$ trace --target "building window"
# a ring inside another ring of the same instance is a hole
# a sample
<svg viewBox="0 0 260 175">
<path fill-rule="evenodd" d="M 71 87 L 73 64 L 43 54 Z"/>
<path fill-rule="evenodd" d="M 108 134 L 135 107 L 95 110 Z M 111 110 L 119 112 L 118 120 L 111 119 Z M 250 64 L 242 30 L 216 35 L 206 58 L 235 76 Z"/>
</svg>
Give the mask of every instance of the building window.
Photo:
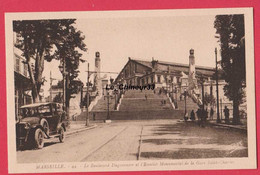
<svg viewBox="0 0 260 175">
<path fill-rule="evenodd" d="M 154 80 L 152 75 L 151 78 L 151 83 L 154 83 Z"/>
<path fill-rule="evenodd" d="M 162 76 L 164 77 L 164 82 L 167 83 L 169 82 L 166 80 L 168 80 L 166 75 Z"/>
<path fill-rule="evenodd" d="M 177 77 L 177 83 L 180 83 L 180 77 Z"/>
<path fill-rule="evenodd" d="M 159 75 L 157 76 L 158 80 L 158 83 L 161 83 L 161 76 Z"/>
<path fill-rule="evenodd" d="M 24 76 L 28 77 L 27 76 L 28 68 L 28 65 L 26 64 L 24 64 Z"/>
<path fill-rule="evenodd" d="M 20 68 L 19 64 L 20 64 L 19 58 L 16 57 L 16 62 L 15 66 L 17 66 L 15 68 L 17 72 L 20 72 Z"/>
<path fill-rule="evenodd" d="M 137 85 L 140 85 L 140 80 L 141 79 L 137 78 Z"/>
</svg>

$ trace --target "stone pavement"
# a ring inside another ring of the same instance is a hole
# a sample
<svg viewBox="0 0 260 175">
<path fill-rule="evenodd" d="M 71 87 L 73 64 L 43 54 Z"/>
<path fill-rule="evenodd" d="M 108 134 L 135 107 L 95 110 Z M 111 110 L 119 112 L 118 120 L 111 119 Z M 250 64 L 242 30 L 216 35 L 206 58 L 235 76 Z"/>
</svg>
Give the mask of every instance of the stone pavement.
<svg viewBox="0 0 260 175">
<path fill-rule="evenodd" d="M 247 142 L 247 134 L 236 130 L 231 130 L 226 128 L 214 127 L 208 125 L 205 127 L 200 127 L 194 122 L 181 122 L 177 119 L 171 120 L 133 120 L 129 121 L 125 120 L 116 120 L 111 123 L 95 123 L 97 127 L 94 129 L 88 129 L 84 126 L 85 122 L 78 122 L 72 123 L 70 132 L 76 133 L 67 137 L 64 143 L 60 143 L 57 138 L 46 140 L 45 144 L 43 149 L 33 149 L 17 151 L 17 161 L 20 163 L 71 162 L 106 161 L 142 160 L 173 159 L 186 159 L 209 158 L 234 157 L 248 157 Z M 80 129 L 86 129 L 86 130 L 79 132 Z"/>
</svg>

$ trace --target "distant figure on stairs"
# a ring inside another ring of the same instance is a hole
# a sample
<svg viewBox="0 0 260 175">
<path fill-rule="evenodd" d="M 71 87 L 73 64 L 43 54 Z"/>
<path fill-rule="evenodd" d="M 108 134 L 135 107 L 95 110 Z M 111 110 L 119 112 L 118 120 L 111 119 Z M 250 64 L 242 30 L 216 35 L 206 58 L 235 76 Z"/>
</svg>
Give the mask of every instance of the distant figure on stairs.
<svg viewBox="0 0 260 175">
<path fill-rule="evenodd" d="M 146 99 L 146 102 L 148 97 L 146 93 L 145 95 L 145 101 Z"/>
<path fill-rule="evenodd" d="M 214 111 L 212 107 L 211 106 L 210 113 L 210 119 L 213 120 Z"/>
<path fill-rule="evenodd" d="M 193 121 L 195 120 L 195 114 L 193 109 L 190 114 L 190 118 L 192 122 Z"/>
</svg>

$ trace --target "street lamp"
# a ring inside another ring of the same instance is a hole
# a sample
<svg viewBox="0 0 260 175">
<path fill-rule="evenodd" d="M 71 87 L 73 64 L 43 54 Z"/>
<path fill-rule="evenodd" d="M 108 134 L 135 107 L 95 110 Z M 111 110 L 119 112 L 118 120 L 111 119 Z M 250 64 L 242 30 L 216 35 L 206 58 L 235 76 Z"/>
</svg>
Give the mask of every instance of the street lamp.
<svg viewBox="0 0 260 175">
<path fill-rule="evenodd" d="M 187 90 L 185 88 L 184 90 L 184 94 L 185 106 L 185 111 L 184 118 L 186 121 L 187 112 L 186 99 L 187 94 Z"/>
<path fill-rule="evenodd" d="M 87 92 L 86 93 L 87 97 L 86 112 L 86 126 L 89 126 L 89 109 L 88 111 L 89 105 L 89 76 L 90 78 L 89 69 L 89 62 L 88 64 L 88 68 L 87 73 L 88 71 L 87 80 L 87 85 L 86 83 L 87 87 Z"/>
<path fill-rule="evenodd" d="M 202 91 L 202 106 L 203 116 L 204 114 L 204 105 L 205 107 L 204 100 L 204 82 L 203 75 L 201 75 L 200 80 Z"/>
<path fill-rule="evenodd" d="M 59 67 L 60 71 L 61 73 L 62 71 L 63 81 L 63 108 L 67 116 L 66 100 L 66 85 L 67 87 L 66 80 L 66 74 L 67 76 L 65 61 L 65 57 L 60 63 Z"/>
<path fill-rule="evenodd" d="M 216 89 L 217 103 L 217 123 L 221 123 L 220 117 L 219 114 L 219 98 L 218 83 L 218 72 L 217 63 L 218 65 L 217 60 L 217 48 L 215 48 L 215 53 L 216 67 Z"/>
</svg>

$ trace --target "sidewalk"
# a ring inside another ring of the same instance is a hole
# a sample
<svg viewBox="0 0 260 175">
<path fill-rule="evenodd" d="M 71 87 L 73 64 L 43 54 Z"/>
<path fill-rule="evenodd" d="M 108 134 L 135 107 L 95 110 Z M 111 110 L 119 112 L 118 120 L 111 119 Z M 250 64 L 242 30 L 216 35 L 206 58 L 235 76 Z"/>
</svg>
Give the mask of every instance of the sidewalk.
<svg viewBox="0 0 260 175">
<path fill-rule="evenodd" d="M 85 123 L 85 121 L 70 121 L 70 125 L 68 129 L 67 127 L 66 135 L 70 135 L 80 132 L 87 130 L 92 129 L 97 127 L 97 124 L 93 123 L 90 123 L 90 126 L 86 126 Z"/>
<path fill-rule="evenodd" d="M 216 120 L 208 120 L 207 122 L 212 125 L 216 126 L 225 127 L 233 129 L 235 129 L 243 131 L 245 131 L 246 133 L 247 129 L 247 124 L 245 123 L 243 123 L 239 125 L 233 125 L 232 122 L 229 124 L 225 124 L 224 120 L 221 121 L 221 123 L 217 123 Z"/>
<path fill-rule="evenodd" d="M 241 121 L 242 124 L 238 125 L 233 125 L 232 122 L 229 124 L 225 124 L 225 121 L 223 120 L 222 119 L 221 123 L 217 123 L 215 119 L 211 120 L 207 120 L 206 122 L 206 125 L 209 125 L 223 127 L 233 129 L 239 130 L 245 132 L 247 132 L 247 124 L 248 123 L 244 122 Z M 181 120 L 180 118 L 179 122 L 185 122 L 182 118 Z M 194 122 L 199 123 L 198 119 L 197 121 L 196 119 Z M 187 120 L 186 122 L 193 122 L 191 121 L 191 120 Z"/>
</svg>

